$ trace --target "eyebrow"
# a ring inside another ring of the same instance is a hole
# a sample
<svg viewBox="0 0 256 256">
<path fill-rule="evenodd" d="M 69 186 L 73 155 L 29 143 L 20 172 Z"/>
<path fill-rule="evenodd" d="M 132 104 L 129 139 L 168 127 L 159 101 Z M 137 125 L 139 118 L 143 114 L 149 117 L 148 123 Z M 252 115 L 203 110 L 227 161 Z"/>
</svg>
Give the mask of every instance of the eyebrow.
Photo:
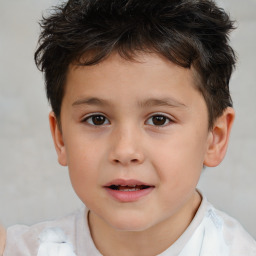
<svg viewBox="0 0 256 256">
<path fill-rule="evenodd" d="M 139 107 L 143 108 L 148 107 L 159 106 L 178 107 L 188 107 L 183 103 L 182 103 L 175 99 L 171 98 L 167 97 L 169 98 L 160 98 L 162 99 L 155 98 L 151 98 L 143 101 L 139 101 L 138 104 Z M 102 107 L 111 105 L 108 100 L 101 99 L 94 97 L 87 97 L 89 98 L 84 98 L 76 100 L 72 105 L 72 106 L 87 105 L 91 105 L 102 106 Z"/>
<path fill-rule="evenodd" d="M 170 97 L 166 98 L 160 98 L 162 99 L 155 98 L 151 98 L 141 102 L 139 102 L 139 106 L 143 108 L 144 107 L 162 106 L 175 107 L 187 107 L 184 103 L 180 102 L 177 100 L 173 98 L 169 98 Z"/>
<path fill-rule="evenodd" d="M 90 98 L 85 98 L 79 99 L 72 104 L 72 106 L 85 105 L 91 105 L 104 106 L 109 105 L 111 104 L 107 101 L 106 100 L 93 97 L 88 97 Z"/>
</svg>

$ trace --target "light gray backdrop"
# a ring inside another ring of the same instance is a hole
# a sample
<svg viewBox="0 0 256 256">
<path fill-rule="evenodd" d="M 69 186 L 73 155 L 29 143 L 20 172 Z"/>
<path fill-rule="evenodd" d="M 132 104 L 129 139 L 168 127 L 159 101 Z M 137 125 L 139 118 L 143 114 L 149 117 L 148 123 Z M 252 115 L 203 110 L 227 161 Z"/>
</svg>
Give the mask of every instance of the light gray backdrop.
<svg viewBox="0 0 256 256">
<path fill-rule="evenodd" d="M 33 56 L 39 33 L 39 27 L 37 23 L 45 9 L 59 2 L 55 0 L 0 0 L 0 173 L 0 220 L 6 227 L 15 223 L 31 224 L 46 219 L 57 217 L 67 213 L 81 205 L 80 201 L 76 197 L 69 182 L 67 169 L 58 165 L 48 126 L 48 120 L 47 116 L 50 109 L 46 100 L 42 75 L 36 68 L 33 61 Z M 221 4 L 237 21 L 238 28 L 232 35 L 232 43 L 239 56 L 238 67 L 231 80 L 231 88 L 236 114 L 236 119 L 231 138 L 230 146 L 225 160 L 219 167 L 206 169 L 202 175 L 199 186 L 215 206 L 225 211 L 239 220 L 254 237 L 256 237 L 256 169 L 255 165 L 256 153 L 256 66 L 255 62 L 256 30 L 256 0 L 221 0 Z"/>
</svg>

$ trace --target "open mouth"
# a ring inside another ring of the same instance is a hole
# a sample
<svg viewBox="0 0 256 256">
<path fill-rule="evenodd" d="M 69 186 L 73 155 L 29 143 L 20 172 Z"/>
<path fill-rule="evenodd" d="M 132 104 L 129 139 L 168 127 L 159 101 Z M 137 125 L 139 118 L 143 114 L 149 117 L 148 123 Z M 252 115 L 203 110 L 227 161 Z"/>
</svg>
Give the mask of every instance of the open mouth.
<svg viewBox="0 0 256 256">
<path fill-rule="evenodd" d="M 111 197 L 118 201 L 123 203 L 130 202 L 134 202 L 140 200 L 140 199 L 145 197 L 151 193 L 154 189 L 156 187 L 150 184 L 147 184 L 138 180 L 130 179 L 131 180 L 117 179 L 113 180 L 105 185 L 104 187 Z"/>
<path fill-rule="evenodd" d="M 133 191 L 137 191 L 146 189 L 151 187 L 150 186 L 144 185 L 112 185 L 107 187 L 110 189 L 120 191 L 126 192 Z"/>
</svg>

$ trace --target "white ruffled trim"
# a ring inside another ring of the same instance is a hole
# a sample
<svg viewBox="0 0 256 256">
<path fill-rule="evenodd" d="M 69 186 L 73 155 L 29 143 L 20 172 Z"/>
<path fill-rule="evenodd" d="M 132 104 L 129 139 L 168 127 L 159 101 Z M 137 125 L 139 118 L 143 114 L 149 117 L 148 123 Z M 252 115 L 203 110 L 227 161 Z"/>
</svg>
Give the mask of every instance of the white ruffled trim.
<svg viewBox="0 0 256 256">
<path fill-rule="evenodd" d="M 62 229 L 58 228 L 59 227 L 56 227 L 52 228 L 48 228 L 41 232 L 39 236 L 40 244 L 37 256 L 77 256 L 75 255 L 73 247 L 71 243 L 67 241 L 67 238 Z"/>
</svg>

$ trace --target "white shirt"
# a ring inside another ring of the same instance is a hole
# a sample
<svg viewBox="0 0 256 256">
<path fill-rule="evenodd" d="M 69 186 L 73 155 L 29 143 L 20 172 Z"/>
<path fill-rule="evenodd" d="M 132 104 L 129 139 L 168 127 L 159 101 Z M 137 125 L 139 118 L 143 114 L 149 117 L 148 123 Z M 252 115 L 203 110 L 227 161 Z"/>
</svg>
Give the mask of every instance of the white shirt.
<svg viewBox="0 0 256 256">
<path fill-rule="evenodd" d="M 98 256 L 102 256 L 95 246 L 91 237 L 87 219 L 88 211 L 85 207 L 68 216 L 57 220 L 44 222 L 36 224 L 30 227 L 21 225 L 16 225 L 8 228 L 6 246 L 3 256 Z M 256 256 L 256 242 L 243 228 L 237 221 L 226 214 L 215 209 L 204 196 L 201 204 L 193 220 L 185 231 L 176 242 L 158 256 Z"/>
</svg>

